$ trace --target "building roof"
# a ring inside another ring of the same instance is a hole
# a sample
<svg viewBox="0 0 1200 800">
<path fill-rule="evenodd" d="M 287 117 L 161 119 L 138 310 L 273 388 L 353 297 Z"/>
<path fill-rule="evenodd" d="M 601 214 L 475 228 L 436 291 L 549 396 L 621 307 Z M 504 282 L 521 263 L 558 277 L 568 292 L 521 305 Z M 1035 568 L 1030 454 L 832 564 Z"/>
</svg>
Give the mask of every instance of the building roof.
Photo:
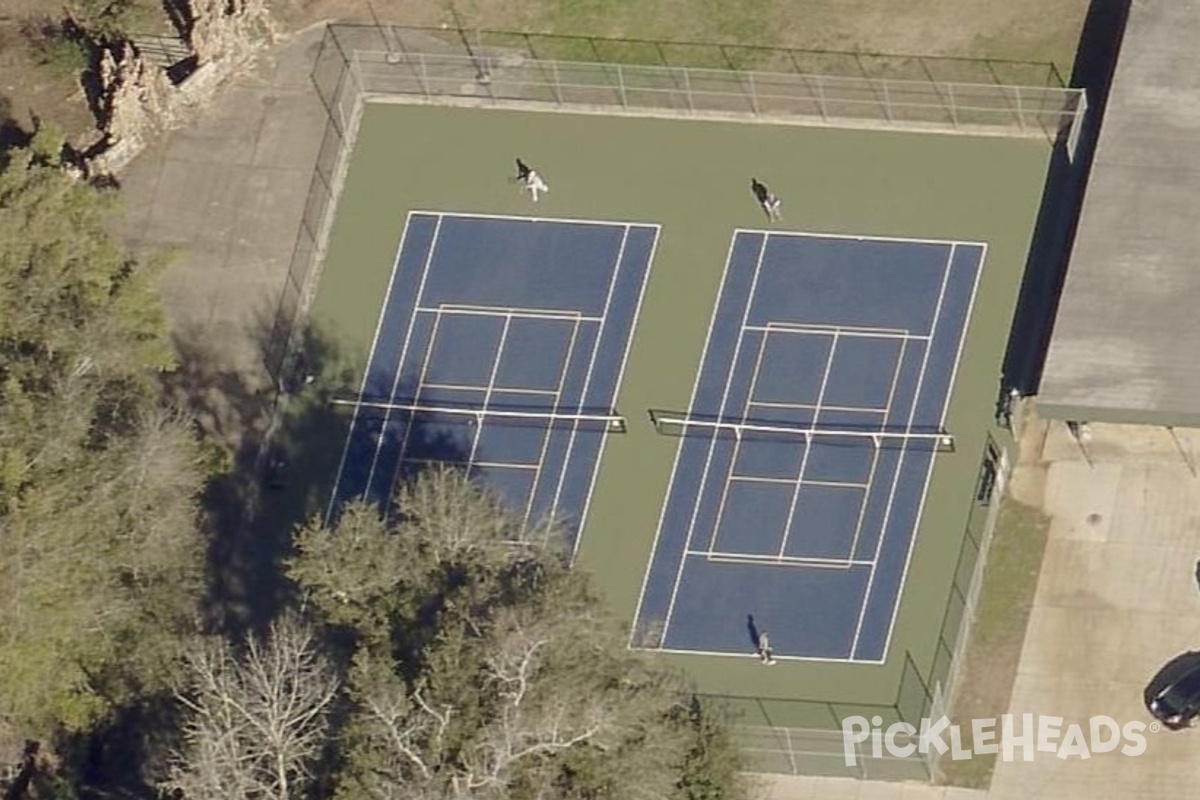
<svg viewBox="0 0 1200 800">
<path fill-rule="evenodd" d="M 1039 407 L 1044 415 L 1067 419 L 1200 426 L 1200 61 L 1194 48 L 1200 39 L 1200 1 L 1133 0 L 1112 84 L 1039 391 Z"/>
</svg>

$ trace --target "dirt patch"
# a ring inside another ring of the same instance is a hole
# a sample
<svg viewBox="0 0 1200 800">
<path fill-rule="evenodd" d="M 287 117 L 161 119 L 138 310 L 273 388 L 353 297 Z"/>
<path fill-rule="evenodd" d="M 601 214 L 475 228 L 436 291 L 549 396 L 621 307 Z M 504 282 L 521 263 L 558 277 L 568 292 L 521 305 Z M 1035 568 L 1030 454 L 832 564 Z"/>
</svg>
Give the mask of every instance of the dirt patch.
<svg viewBox="0 0 1200 800">
<path fill-rule="evenodd" d="M 22 133 L 33 131 L 35 119 L 50 121 L 62 128 L 73 144 L 81 144 L 95 135 L 95 123 L 79 80 L 68 73 L 59 71 L 42 62 L 25 30 L 38 22 L 37 12 L 44 11 L 44 4 L 39 6 L 36 0 L 0 0 L 0 147 L 19 142 Z"/>
<path fill-rule="evenodd" d="M 24 136 L 34 129 L 38 120 L 53 123 L 63 130 L 69 143 L 78 147 L 92 144 L 98 133 L 95 118 L 88 104 L 81 78 L 90 57 L 83 48 L 54 40 L 42 34 L 60 14 L 61 6 L 41 0 L 0 0 L 0 147 L 22 143 Z M 138 34 L 168 34 L 172 29 L 165 14 L 149 8 Z"/>
</svg>

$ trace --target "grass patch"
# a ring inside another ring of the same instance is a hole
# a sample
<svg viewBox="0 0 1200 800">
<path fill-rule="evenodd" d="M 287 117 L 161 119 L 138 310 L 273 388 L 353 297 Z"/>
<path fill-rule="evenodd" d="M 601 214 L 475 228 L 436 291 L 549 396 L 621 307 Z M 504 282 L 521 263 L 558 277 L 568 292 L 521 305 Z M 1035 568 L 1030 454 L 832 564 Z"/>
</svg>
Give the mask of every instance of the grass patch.
<svg viewBox="0 0 1200 800">
<path fill-rule="evenodd" d="M 975 622 L 971 629 L 951 718 L 960 727 L 965 746 L 974 749 L 971 719 L 994 719 L 1007 712 L 1046 544 L 1049 519 L 1037 509 L 1005 497 L 997 522 L 983 578 Z M 996 761 L 996 755 L 978 755 L 958 762 L 945 757 L 940 765 L 939 782 L 973 788 L 988 788 Z"/>
</svg>

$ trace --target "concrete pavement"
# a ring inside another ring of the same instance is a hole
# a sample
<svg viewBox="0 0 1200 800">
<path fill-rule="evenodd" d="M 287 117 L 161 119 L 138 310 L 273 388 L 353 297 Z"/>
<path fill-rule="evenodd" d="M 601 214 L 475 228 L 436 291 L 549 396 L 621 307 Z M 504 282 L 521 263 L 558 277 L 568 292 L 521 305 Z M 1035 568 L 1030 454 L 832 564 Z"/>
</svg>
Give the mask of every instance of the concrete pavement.
<svg viewBox="0 0 1200 800">
<path fill-rule="evenodd" d="M 1200 551 L 1200 484 L 1183 456 L 1200 451 L 1200 442 L 1183 433 L 1183 447 L 1161 430 L 1097 427 L 1085 454 L 1061 425 L 1031 424 L 1012 490 L 1021 500 L 1043 507 L 1052 518 L 1048 547 L 1013 695 L 1011 711 L 1084 720 L 1094 715 L 1151 722 L 1140 698 L 1147 683 L 1164 661 L 1200 643 L 1200 599 L 1192 572 Z M 274 48 L 254 73 L 228 87 L 195 126 L 168 135 L 120 174 L 131 242 L 147 247 L 180 247 L 181 253 L 164 278 L 163 290 L 181 347 L 190 353 L 206 424 L 233 442 L 261 432 L 268 407 L 240 408 L 232 394 L 267 390 L 261 358 L 262 337 L 273 316 L 288 265 L 324 124 L 324 113 L 307 80 L 320 31 L 311 29 Z M 1039 753 L 1033 762 L 999 763 L 991 791 L 807 777 L 762 776 L 760 784 L 768 800 L 1039 800 L 1131 799 L 1184 795 L 1200 782 L 1200 730 L 1148 735 L 1145 755 L 1102 754 L 1081 762 Z"/>
</svg>

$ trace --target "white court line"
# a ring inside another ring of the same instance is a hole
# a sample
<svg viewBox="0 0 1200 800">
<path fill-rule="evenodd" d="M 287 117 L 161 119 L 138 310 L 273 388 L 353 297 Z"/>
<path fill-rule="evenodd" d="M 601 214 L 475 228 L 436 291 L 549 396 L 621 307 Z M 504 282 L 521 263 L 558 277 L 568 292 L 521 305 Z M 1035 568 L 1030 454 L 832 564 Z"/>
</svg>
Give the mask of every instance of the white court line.
<svg viewBox="0 0 1200 800">
<path fill-rule="evenodd" d="M 659 226 L 639 222 L 611 220 L 596 220 L 585 218 L 536 217 L 485 213 L 454 211 L 456 212 L 413 212 L 417 213 L 425 213 L 453 218 L 472 219 L 505 220 L 531 224 L 542 223 L 556 223 L 589 225 L 614 228 L 623 227 L 628 228 L 633 227 L 646 228 Z"/>
<path fill-rule="evenodd" d="M 533 512 L 533 506 L 549 446 L 553 436 L 553 426 L 547 428 L 543 433 L 541 449 L 537 463 L 537 469 L 523 518 L 523 532 Z M 572 361 L 580 327 L 577 321 L 571 330 L 569 343 L 566 351 L 565 358 L 560 367 L 560 372 L 557 390 L 553 393 L 554 399 L 552 409 L 555 414 L 559 411 L 562 397 L 563 387 Z"/>
<path fill-rule="evenodd" d="M 420 373 L 418 377 L 413 396 L 413 405 L 419 405 L 422 392 L 426 385 L 426 378 L 440 327 L 442 317 L 439 313 L 435 318 L 425 350 Z M 400 477 L 402 466 L 405 462 L 403 455 L 406 451 L 416 419 L 416 414 L 410 412 L 405 421 L 404 433 L 401 439 L 399 452 L 400 456 L 389 485 L 394 488 L 397 484 Z M 407 351 L 412 331 L 411 325 L 405 340 L 404 350 Z M 395 397 L 396 385 L 392 390 L 391 397 Z M 386 418 L 390 418 L 391 411 L 388 410 Z M 414 323 L 418 315 L 413 314 Z M 399 372 L 396 379 L 398 384 L 399 378 Z M 385 508 L 391 508 L 389 503 Z M 475 436 L 479 435 L 476 429 Z"/>
<path fill-rule="evenodd" d="M 872 497 L 871 493 L 880 461 L 881 449 L 875 448 L 872 453 L 871 465 L 867 477 L 867 483 L 863 488 L 863 494 L 854 533 L 852 537 L 848 551 L 848 556 L 853 557 L 864 534 L 864 524 L 866 517 L 866 513 Z M 874 566 L 875 560 L 862 559 L 862 562 Z M 880 534 L 882 538 L 882 529 Z"/>
<path fill-rule="evenodd" d="M 959 367 L 962 360 L 962 354 L 971 321 L 987 253 L 987 245 L 983 244 L 980 254 L 970 300 L 959 336 L 959 342 L 949 383 L 947 386 L 938 426 L 944 426 Z M 915 540 L 923 513 L 924 506 L 928 497 L 934 462 L 931 458 L 913 526 L 913 537 L 910 542 L 897 593 L 898 598 L 903 591 L 915 546 Z M 897 599 L 888 628 L 883 655 L 885 661 L 890 649 L 891 639 L 900 605 Z M 947 278 L 953 267 L 953 251 L 947 263 Z"/>
<path fill-rule="evenodd" d="M 959 341 L 947 391 L 939 421 L 939 426 L 944 426 L 958 370 L 962 362 L 962 356 L 973 313 L 974 306 L 977 299 L 978 288 L 981 282 L 987 250 L 987 245 L 983 244 L 979 259 L 971 295 L 964 319 Z M 948 270 L 953 266 L 951 260 Z"/>
<path fill-rule="evenodd" d="M 488 410 L 496 379 L 503 356 L 505 346 L 512 321 L 512 316 L 506 316 L 495 353 L 494 362 L 490 371 L 489 380 L 483 403 L 484 414 Z M 468 461 L 468 471 L 474 465 L 480 439 L 486 423 L 482 421 L 475 429 L 470 453 Z"/>
<path fill-rule="evenodd" d="M 434 382 L 426 383 L 424 388 L 460 391 L 470 391 L 480 393 L 486 392 L 488 388 L 480 386 Z M 502 386 L 497 388 L 497 391 L 512 394 L 547 395 L 552 396 L 556 393 L 552 390 L 544 389 L 533 389 Z"/>
<path fill-rule="evenodd" d="M 736 342 L 722 395 L 721 405 L 718 410 L 718 419 L 723 417 L 727 406 L 733 378 L 744 339 L 744 328 L 752 309 L 768 239 L 764 237 L 760 246 L 751 284 L 740 323 Z M 701 481 L 696 494 L 696 500 L 689 524 L 686 542 L 690 545 L 693 538 L 704 489 L 708 482 L 714 452 L 719 440 L 714 436 L 709 448 Z M 666 639 L 684 568 L 687 559 L 680 559 L 667 610 L 663 621 L 662 638 Z M 705 363 L 702 357 L 701 372 Z M 704 356 L 707 356 L 707 343 Z"/>
<path fill-rule="evenodd" d="M 663 532 L 663 526 L 683 451 L 687 440 L 681 437 L 677 446 L 675 457 L 663 501 L 652 547 L 645 570 L 628 641 L 628 647 L 633 648 L 636 639 L 647 587 Z M 706 336 L 706 343 L 697 369 L 689 402 L 689 409 L 694 407 L 704 365 L 712 340 L 713 332 L 727 284 L 727 280 L 736 240 L 736 236 L 730 238 L 717 298 L 714 304 Z M 682 569 L 683 555 L 680 559 Z"/>
<path fill-rule="evenodd" d="M 703 556 L 708 563 L 750 566 L 770 566 L 797 569 L 809 568 L 816 569 L 846 571 L 855 566 L 864 566 L 861 562 L 846 559 L 791 557 L 781 557 L 770 555 L 761 555 L 736 552 L 712 551 L 688 551 L 689 557 Z"/>
<path fill-rule="evenodd" d="M 808 410 L 817 409 L 817 404 L 789 403 L 773 401 L 749 401 L 748 406 L 759 406 L 767 408 L 794 409 L 803 409 Z M 821 406 L 822 410 L 870 413 L 879 414 L 886 413 L 888 408 L 865 407 L 855 406 L 845 406 L 829 404 Z"/>
<path fill-rule="evenodd" d="M 889 419 L 894 403 L 898 383 L 907 354 L 907 341 L 902 341 L 900 351 L 896 362 L 885 408 L 883 410 L 883 427 L 887 428 Z M 925 349 L 928 350 L 928 342 Z"/>
<path fill-rule="evenodd" d="M 792 486 L 796 485 L 796 479 L 775 478 L 755 476 L 733 475 L 729 480 L 747 483 L 777 484 L 781 485 Z M 837 481 L 813 480 L 804 480 L 800 483 L 805 486 L 809 485 L 837 487 L 842 488 L 867 489 L 869 485 L 860 483 Z"/>
<path fill-rule="evenodd" d="M 419 303 L 423 293 L 440 236 L 442 218 L 438 215 L 428 251 L 425 256 L 415 302 Z M 396 371 L 389 395 L 389 399 L 394 397 L 396 389 L 402 377 L 404 364 L 410 338 L 418 316 L 415 311 L 410 317 L 403 345 L 400 352 L 396 367 Z M 366 490 L 369 491 L 385 438 L 382 434 L 378 439 L 367 478 Z M 385 414 L 380 429 L 381 433 L 387 430 L 390 420 L 390 412 Z M 390 496 L 385 496 L 380 504 L 385 511 L 390 505 Z M 390 493 L 394 487 L 394 483 L 385 490 Z M 381 311 L 380 320 L 381 325 L 385 311 Z M 398 253 L 396 266 L 393 272 L 398 271 Z M 412 219 L 411 213 L 405 227 Z M 361 400 L 363 394 L 360 390 L 359 399 Z M 359 406 L 355 406 L 357 415 Z M 364 375 L 364 390 L 366 384 Z M 373 344 L 372 357 L 375 345 Z"/>
<path fill-rule="evenodd" d="M 713 550 L 716 546 L 727 506 L 732 485 L 731 478 L 734 474 L 741 449 L 741 438 L 739 434 L 733 442 L 733 451 L 728 464 L 721 491 L 715 519 L 708 540 L 708 549 Z M 753 397 L 764 358 L 769 335 L 764 334 L 759 339 L 755 363 L 747 393 L 748 399 Z M 746 326 L 744 324 L 738 335 L 738 348 L 735 353 L 740 351 L 741 344 L 745 339 Z M 731 381 L 726 381 L 726 396 L 723 400 L 721 409 L 724 410 Z M 730 380 L 738 366 L 736 361 L 730 366 Z M 741 422 L 747 422 L 748 405 L 741 415 Z M 747 305 L 752 304 L 754 298 L 750 296 Z M 709 462 L 711 463 L 712 448 L 710 446 Z M 707 482 L 708 468 L 706 464 L 705 474 Z M 765 249 L 760 252 L 760 263 L 762 255 Z M 743 316 L 743 324 L 747 317 Z M 692 541 L 689 535 L 689 543 Z"/>
<path fill-rule="evenodd" d="M 869 487 L 865 484 L 855 482 L 813 479 L 806 479 L 801 482 L 801 487 L 806 486 L 822 486 L 836 488 L 844 488 L 860 490 L 865 490 Z"/>
<path fill-rule="evenodd" d="M 489 468 L 498 468 L 527 471 L 532 471 L 535 469 L 534 465 L 520 464 L 507 462 L 491 461 L 479 461 L 470 466 Z M 445 460 L 439 459 L 407 458 L 401 461 L 406 464 L 437 465 L 443 465 L 447 463 Z"/>
<path fill-rule="evenodd" d="M 654 652 L 681 655 L 710 656 L 740 658 L 760 658 L 756 652 L 749 650 L 742 652 L 691 650 L 676 648 L 652 648 Z M 777 661 L 835 663 L 841 664 L 850 663 L 872 665 L 882 665 L 885 661 L 879 660 L 856 660 L 852 658 L 839 658 L 796 656 L 787 656 L 776 653 L 773 657 Z"/>
<path fill-rule="evenodd" d="M 633 319 L 626 337 L 625 349 L 608 407 L 613 408 L 621 387 L 628 359 L 635 336 L 642 306 L 662 227 L 656 224 L 637 226 L 643 228 L 654 228 L 654 236 L 643 272 L 642 284 L 639 290 Z M 582 539 L 585 522 L 592 498 L 597 478 L 600 470 L 598 466 L 602 461 L 608 437 L 601 437 L 599 450 L 597 454 L 597 468 L 593 469 L 588 491 L 578 522 L 578 528 L 573 545 L 571 563 L 574 563 Z M 600 331 L 598 337 L 604 332 Z"/>
<path fill-rule="evenodd" d="M 363 398 L 370 375 L 370 367 L 374 357 L 383 323 L 389 303 L 395 280 L 400 268 L 399 259 L 403 251 L 413 213 L 411 211 L 406 217 L 404 227 L 393 260 L 393 266 L 381 306 L 370 349 L 358 393 L 359 401 Z M 351 422 L 336 475 L 333 489 L 325 517 L 326 524 L 332 518 L 334 507 L 350 447 L 350 443 L 361 411 L 361 405 L 356 403 Z M 434 237 L 431 241 L 431 250 L 435 245 L 440 219 L 435 224 Z M 369 490 L 369 483 L 364 491 Z"/>
<path fill-rule="evenodd" d="M 813 449 L 813 442 L 806 439 L 798 477 L 794 488 L 785 523 L 778 553 L 779 558 L 784 557 L 789 539 L 791 526 L 793 522 L 801 488 L 804 483 L 804 476 L 810 455 Z M 822 379 L 817 398 L 817 404 L 814 414 L 814 425 L 820 424 L 821 404 L 828 386 L 828 381 L 836 355 L 839 338 L 839 334 L 835 333 L 832 338 Z"/>
<path fill-rule="evenodd" d="M 882 546 L 886 537 L 900 475 L 902 474 L 904 460 L 908 450 L 906 443 L 901 449 L 892 478 L 890 490 L 879 539 L 874 550 L 874 559 L 877 563 Z M 851 647 L 852 655 L 857 649 L 877 568 L 872 566 L 863 597 Z M 907 426 L 911 428 L 921 396 L 921 392 L 928 367 L 931 348 L 927 346 L 922 357 L 922 363 L 908 418 Z M 954 255 L 955 247 L 951 246 L 931 328 L 931 335 L 937 330 Z M 918 520 L 914 520 L 909 546 L 910 557 L 915 544 L 916 529 Z M 894 600 L 893 618 L 899 603 L 899 592 Z M 931 455 L 928 469 L 932 471 L 933 459 Z"/>
<path fill-rule="evenodd" d="M 579 320 L 591 322 L 601 322 L 603 318 L 583 315 L 577 311 L 556 309 L 540 309 L 534 308 L 468 305 L 444 303 L 436 307 L 419 307 L 415 309 L 420 313 L 471 316 L 542 319 L 574 321 Z"/>
<path fill-rule="evenodd" d="M 840 326 L 812 323 L 814 324 L 771 321 L 764 325 L 747 325 L 748 330 L 784 333 L 803 336 L 830 336 L 837 334 L 847 337 L 874 338 L 886 339 L 893 338 L 928 338 L 903 329 L 877 328 L 858 326 Z"/>
<path fill-rule="evenodd" d="M 379 308 L 379 318 L 376 322 L 376 331 L 371 338 L 371 349 L 367 354 L 366 366 L 362 370 L 362 379 L 359 383 L 359 400 L 367 390 L 367 379 L 371 377 L 371 363 L 374 359 L 374 353 L 379 342 L 379 331 L 383 331 L 383 319 L 388 311 L 388 304 L 391 300 L 391 291 L 396 283 L 396 273 L 400 271 L 400 254 L 404 252 L 404 241 L 408 236 L 408 223 L 412 222 L 413 212 L 409 211 L 404 220 L 404 229 L 400 231 L 400 242 L 396 247 L 396 255 L 391 260 L 391 274 L 388 278 L 388 287 L 383 295 L 383 304 Z M 358 425 L 361 406 L 355 402 L 354 413 L 350 418 L 350 428 L 346 435 L 346 443 L 342 447 L 342 457 L 337 463 L 337 474 L 334 478 L 334 491 L 330 492 L 329 503 L 325 510 L 325 523 L 334 517 L 334 505 L 337 500 L 337 487 L 342 485 L 342 476 L 350 450 L 350 441 L 353 437 L 355 425 Z M 437 223 L 434 223 L 434 238 L 430 246 L 437 241 Z M 371 489 L 370 481 L 365 488 Z"/>
<path fill-rule="evenodd" d="M 950 247 L 958 245 L 980 246 L 983 242 L 975 242 L 955 240 L 880 236 L 845 234 L 824 232 L 784 231 L 773 229 L 736 228 L 734 233 L 762 234 L 784 238 L 802 238 L 848 240 L 866 242 L 888 242 L 939 245 Z"/>
<path fill-rule="evenodd" d="M 880 459 L 881 452 L 877 447 L 873 454 L 872 461 L 862 505 L 859 512 L 859 516 L 854 535 L 851 541 L 850 556 L 856 552 L 864 534 L 863 525 L 866 518 L 866 511 L 872 498 L 872 491 Z M 883 415 L 881 427 L 886 428 L 888 424 L 888 416 L 893 405 L 900 375 L 906 358 L 908 339 L 902 339 L 900 345 L 900 351 L 894 366 L 893 375 Z M 880 529 L 880 540 L 883 536 L 884 529 Z M 875 560 L 871 560 L 870 564 L 875 565 Z"/>
<path fill-rule="evenodd" d="M 442 389 L 458 391 L 467 391 L 481 393 L 486 391 L 486 387 L 475 385 L 434 382 L 433 382 L 428 382 L 425 386 L 432 389 Z"/>
<path fill-rule="evenodd" d="M 729 494 L 733 484 L 734 472 L 740 451 L 741 437 L 735 439 L 733 453 L 723 485 L 716 518 L 708 544 L 709 551 L 715 552 L 718 542 L 719 532 L 728 503 Z M 753 404 L 753 398 L 756 389 L 770 336 L 769 323 L 767 329 L 760 338 L 754 368 L 751 375 L 747 405 L 742 414 L 742 423 L 746 422 L 748 413 Z M 810 442 L 806 439 L 803 445 L 804 451 L 799 468 L 799 475 L 803 474 L 803 461 L 807 454 Z M 739 332 L 739 342 L 741 342 L 749 326 L 744 325 Z M 782 534 L 786 542 L 786 523 Z M 736 363 L 731 366 L 731 374 L 737 367 Z M 749 302 L 753 302 L 752 296 Z M 793 481 L 787 485 L 793 485 Z"/>
<path fill-rule="evenodd" d="M 586 408 L 587 395 L 592 381 L 594 367 L 606 329 L 605 321 L 609 313 L 629 234 L 630 227 L 626 225 L 614 266 L 601 316 L 601 321 L 593 344 L 592 351 L 579 400 L 579 407 Z M 571 431 L 551 506 L 549 515 L 552 519 L 557 517 L 558 505 L 570 462 L 574 452 L 574 446 L 578 432 L 578 425 L 573 425 Z"/>
</svg>

